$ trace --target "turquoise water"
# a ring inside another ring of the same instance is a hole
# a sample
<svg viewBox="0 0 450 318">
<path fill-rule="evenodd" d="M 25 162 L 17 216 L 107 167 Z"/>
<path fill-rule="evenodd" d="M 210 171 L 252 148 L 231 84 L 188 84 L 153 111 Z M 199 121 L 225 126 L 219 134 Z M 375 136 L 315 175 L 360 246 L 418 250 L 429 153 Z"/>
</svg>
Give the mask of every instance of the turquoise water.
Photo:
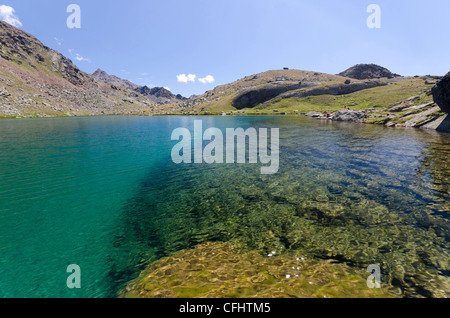
<svg viewBox="0 0 450 318">
<path fill-rule="evenodd" d="M 145 264 L 176 251 L 209 241 L 231 241 L 245 249 L 253 249 L 265 253 L 275 250 L 279 253 L 298 251 L 309 257 L 332 259 L 362 268 L 379 263 L 383 273 L 382 281 L 401 290 L 406 297 L 439 297 L 449 294 L 450 225 L 449 220 L 450 135 L 431 131 L 392 129 L 377 126 L 326 122 L 300 117 L 94 117 L 86 118 L 0 120 L 0 297 L 113 297 L 125 283 L 136 276 Z M 170 139 L 172 131 L 180 126 L 192 130 L 195 119 L 202 119 L 204 128 L 280 128 L 280 171 L 274 175 L 261 175 L 258 164 L 174 165 L 170 156 L 174 143 Z M 77 263 L 81 269 L 81 289 L 68 290 L 66 267 Z"/>
</svg>

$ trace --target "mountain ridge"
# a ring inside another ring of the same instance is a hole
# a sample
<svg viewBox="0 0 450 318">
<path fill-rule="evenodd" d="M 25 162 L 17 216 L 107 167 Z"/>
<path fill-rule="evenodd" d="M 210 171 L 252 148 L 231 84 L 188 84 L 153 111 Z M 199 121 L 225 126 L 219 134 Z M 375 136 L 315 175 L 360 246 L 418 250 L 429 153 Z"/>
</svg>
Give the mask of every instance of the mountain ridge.
<svg viewBox="0 0 450 318">
<path fill-rule="evenodd" d="M 88 75 L 98 82 L 110 85 L 112 89 L 119 89 L 119 88 L 131 90 L 147 98 L 154 103 L 160 105 L 172 103 L 181 100 L 187 99 L 179 94 L 176 95 L 166 88 L 162 87 L 156 87 L 150 88 L 147 86 L 140 86 L 128 80 L 122 79 L 117 76 L 109 74 L 103 70 L 99 69 Z"/>
<path fill-rule="evenodd" d="M 99 69 L 90 75 L 82 71 L 60 53 L 47 47 L 33 36 L 0 20 L 0 117 L 35 117 L 114 114 L 155 115 L 238 114 L 289 114 L 304 113 L 312 111 L 329 112 L 349 107 L 363 109 L 383 109 L 400 104 L 411 97 L 420 96 L 414 99 L 426 104 L 431 102 L 431 85 L 435 83 L 436 77 L 403 77 L 375 64 L 358 64 L 337 75 L 292 69 L 272 70 L 248 76 L 231 83 L 220 85 L 200 95 L 189 98 L 174 94 L 165 88 L 140 86 Z"/>
<path fill-rule="evenodd" d="M 46 46 L 35 37 L 20 29 L 0 21 L 0 117 L 35 117 L 83 115 L 144 113 L 156 105 L 144 97 L 138 95 L 134 92 L 125 90 L 121 91 L 115 90 L 108 85 L 98 82 L 74 65 L 72 61 L 56 51 Z"/>
</svg>

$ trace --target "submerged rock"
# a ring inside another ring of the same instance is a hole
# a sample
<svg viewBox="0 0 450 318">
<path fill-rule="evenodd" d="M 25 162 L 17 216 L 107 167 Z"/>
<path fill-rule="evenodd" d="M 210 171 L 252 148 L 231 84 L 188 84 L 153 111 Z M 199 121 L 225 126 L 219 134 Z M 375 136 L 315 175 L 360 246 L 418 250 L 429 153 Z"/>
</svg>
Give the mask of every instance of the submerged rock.
<svg viewBox="0 0 450 318">
<path fill-rule="evenodd" d="M 199 245 L 193 249 L 178 252 L 172 256 L 160 260 L 152 264 L 141 273 L 140 277 L 134 280 L 120 293 L 120 297 L 131 298 L 265 298 L 358 297 L 362 298 L 383 297 L 398 297 L 398 294 L 386 289 L 371 289 L 367 287 L 367 279 L 368 275 L 365 271 L 353 268 L 347 265 L 323 260 L 304 259 L 302 255 L 287 254 L 279 255 L 275 250 L 268 256 L 264 256 L 254 251 L 248 252 L 239 252 L 230 243 L 215 242 Z"/>
</svg>

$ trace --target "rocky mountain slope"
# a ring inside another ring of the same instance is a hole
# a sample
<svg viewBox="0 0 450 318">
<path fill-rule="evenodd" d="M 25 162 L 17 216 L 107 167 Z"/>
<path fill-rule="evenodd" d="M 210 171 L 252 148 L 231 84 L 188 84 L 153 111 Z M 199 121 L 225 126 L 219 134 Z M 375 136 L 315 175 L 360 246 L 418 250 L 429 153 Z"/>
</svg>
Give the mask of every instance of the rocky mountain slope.
<svg viewBox="0 0 450 318">
<path fill-rule="evenodd" d="M 146 86 L 142 87 L 131 82 L 127 80 L 125 80 L 113 75 L 111 75 L 100 69 L 98 69 L 93 73 L 89 74 L 92 78 L 98 82 L 110 85 L 114 89 L 123 89 L 132 90 L 140 95 L 144 96 L 156 105 L 167 104 L 180 101 L 181 100 L 186 100 L 186 98 L 178 94 L 178 95 L 173 94 L 171 91 L 163 87 L 158 87 L 150 88 Z"/>
<path fill-rule="evenodd" d="M 101 79 L 98 81 L 76 67 L 71 60 L 54 50 L 50 49 L 33 36 L 19 29 L 4 22 L 0 21 L 0 117 L 35 117 L 108 114 L 141 114 L 155 111 L 158 106 L 158 103 L 135 91 L 139 87 L 116 78 L 115 84 L 121 83 L 121 87 L 106 82 L 112 78 L 100 72 L 96 74 Z"/>
</svg>

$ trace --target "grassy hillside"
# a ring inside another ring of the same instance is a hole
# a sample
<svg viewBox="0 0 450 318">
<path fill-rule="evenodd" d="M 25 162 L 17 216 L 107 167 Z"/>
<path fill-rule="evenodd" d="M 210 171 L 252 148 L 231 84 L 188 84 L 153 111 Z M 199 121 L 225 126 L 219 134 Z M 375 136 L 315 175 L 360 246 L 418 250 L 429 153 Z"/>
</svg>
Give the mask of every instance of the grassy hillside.
<svg viewBox="0 0 450 318">
<path fill-rule="evenodd" d="M 330 112 L 343 109 L 346 106 L 351 109 L 357 110 L 371 108 L 384 108 L 403 100 L 405 100 L 412 96 L 420 95 L 420 102 L 427 103 L 432 101 L 432 96 L 428 96 L 427 93 L 431 87 L 425 84 L 425 80 L 418 78 L 409 78 L 398 82 L 394 82 L 387 86 L 377 87 L 350 94 L 337 96 L 329 95 L 314 96 L 303 98 L 296 98 L 294 97 L 285 99 L 279 98 L 273 100 L 268 107 L 260 110 L 260 112 L 269 113 L 273 113 L 273 109 L 288 113 L 294 113 L 296 110 L 301 113 L 305 113 L 313 111 L 322 112 L 326 111 Z"/>
<path fill-rule="evenodd" d="M 432 97 L 429 93 L 433 85 L 426 84 L 426 77 L 403 77 L 392 79 L 381 79 L 377 81 L 388 85 L 366 89 L 352 93 L 340 95 L 324 94 L 318 96 L 296 97 L 289 97 L 292 93 L 301 92 L 305 93 L 317 89 L 340 85 L 344 86 L 345 82 L 357 83 L 366 82 L 334 75 L 298 70 L 275 70 L 249 76 L 232 83 L 218 87 L 184 103 L 172 104 L 157 110 L 156 113 L 165 114 L 195 115 L 202 114 L 219 115 L 223 113 L 232 114 L 279 114 L 283 113 L 290 114 L 305 113 L 313 111 L 322 112 L 326 111 L 331 112 L 343 109 L 346 105 L 350 109 L 358 110 L 371 108 L 382 109 L 407 99 L 413 96 L 421 96 L 416 102 L 427 103 L 432 102 Z M 288 82 L 298 81 L 307 84 L 314 84 L 318 86 L 302 88 L 279 96 L 253 107 L 238 110 L 233 105 L 233 100 L 244 91 L 257 90 L 269 83 L 281 80 Z"/>
</svg>

